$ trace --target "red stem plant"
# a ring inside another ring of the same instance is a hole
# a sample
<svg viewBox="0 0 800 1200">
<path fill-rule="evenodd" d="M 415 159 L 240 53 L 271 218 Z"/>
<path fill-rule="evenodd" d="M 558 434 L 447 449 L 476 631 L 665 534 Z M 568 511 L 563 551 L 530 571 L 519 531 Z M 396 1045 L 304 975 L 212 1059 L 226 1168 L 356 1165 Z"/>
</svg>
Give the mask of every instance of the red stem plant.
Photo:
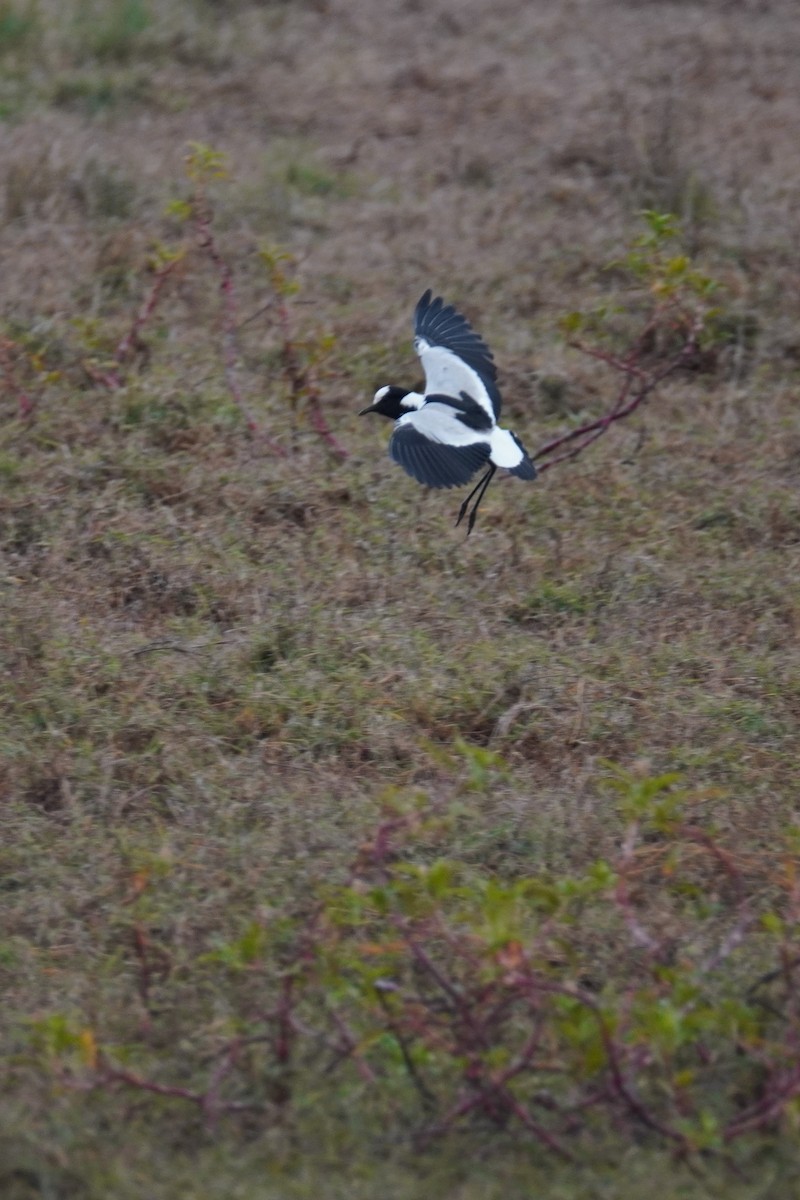
<svg viewBox="0 0 800 1200">
<path fill-rule="evenodd" d="M 0 341 L 0 370 L 6 390 L 16 399 L 19 419 L 24 420 L 30 418 L 33 414 L 35 407 L 35 402 L 27 391 L 18 381 L 16 366 L 16 345 L 10 338 L 2 337 Z"/>
<path fill-rule="evenodd" d="M 297 286 L 285 269 L 294 262 L 289 254 L 275 249 L 263 248 L 260 255 L 268 273 L 281 340 L 280 359 L 284 381 L 288 389 L 291 409 L 294 416 L 302 403 L 308 411 L 312 427 L 321 436 L 333 453 L 343 459 L 348 457 L 348 452 L 333 433 L 323 414 L 320 391 L 315 372 L 321 360 L 332 348 L 333 340 L 324 335 L 313 342 L 299 340 L 295 330 L 289 300 Z"/>
<path fill-rule="evenodd" d="M 711 327 L 717 311 L 709 304 L 717 284 L 695 268 L 688 257 L 675 249 L 681 231 L 674 216 L 646 210 L 643 215 L 647 228 L 621 262 L 612 264 L 644 291 L 647 299 L 643 323 L 633 339 L 619 349 L 602 343 L 610 341 L 613 314 L 604 307 L 593 313 L 571 313 L 561 322 L 569 346 L 605 365 L 622 378 L 612 403 L 603 415 L 550 439 L 533 456 L 540 472 L 574 458 L 606 433 L 612 424 L 633 414 L 669 377 L 684 369 L 697 367 L 712 336 Z M 600 338 L 601 344 L 592 344 L 581 333 Z"/>
<path fill-rule="evenodd" d="M 175 201 L 168 207 L 168 215 L 184 223 L 190 233 L 175 250 L 157 245 L 150 266 L 152 278 L 145 295 L 123 334 L 117 338 L 109 354 L 105 338 L 93 322 L 84 322 L 84 345 L 80 360 L 83 371 L 93 384 L 115 392 L 126 384 L 133 361 L 147 358 L 146 331 L 169 294 L 169 285 L 181 274 L 191 253 L 199 253 L 209 263 L 218 281 L 221 354 L 227 390 L 250 435 L 262 441 L 272 453 L 285 458 L 287 449 L 263 429 L 249 405 L 242 382 L 242 358 L 239 343 L 240 330 L 249 321 L 241 319 L 234 270 L 219 245 L 214 226 L 214 212 L 209 196 L 210 184 L 228 177 L 223 155 L 201 144 L 191 143 L 186 158 L 186 173 L 192 188 L 188 199 Z M 348 453 L 335 436 L 323 414 L 319 379 L 320 365 L 333 348 L 334 340 L 323 333 L 301 338 L 296 329 L 290 299 L 298 287 L 286 268 L 292 262 L 288 255 L 269 249 L 261 251 L 272 295 L 258 313 L 273 313 L 279 342 L 280 374 L 294 418 L 302 408 L 307 414 L 312 429 L 338 457 L 345 458 Z M 20 343 L 4 336 L 0 340 L 0 388 L 15 399 L 20 419 L 33 418 L 42 385 L 58 378 L 58 372 L 47 372 L 37 354 L 28 353 Z M 20 381 L 20 367 L 32 367 L 38 376 L 38 391 L 27 390 Z"/>
<path fill-rule="evenodd" d="M 571 313 L 562 323 L 569 346 L 605 365 L 621 378 L 618 388 L 606 412 L 548 440 L 534 455 L 540 473 L 578 456 L 619 421 L 631 416 L 671 375 L 700 364 L 712 338 L 716 311 L 710 303 L 716 284 L 695 268 L 687 256 L 675 250 L 681 232 L 673 216 L 649 211 L 643 214 L 647 227 L 624 258 L 613 266 L 624 271 L 647 298 L 640 329 L 626 343 L 612 332 L 614 312 L 604 307 L 589 313 Z M 208 260 L 219 282 L 222 357 L 227 390 L 251 435 L 263 441 L 274 454 L 284 457 L 287 449 L 262 429 L 247 402 L 241 382 L 240 328 L 249 321 L 241 321 L 234 272 L 218 244 L 208 192 L 211 183 L 228 177 L 223 155 L 199 143 L 190 144 L 185 170 L 192 187 L 189 199 L 172 202 L 168 213 L 189 225 L 194 238 L 174 251 L 159 246 L 152 261 L 153 282 L 109 358 L 98 354 L 82 355 L 82 367 L 93 383 L 113 391 L 124 385 L 133 357 L 146 355 L 145 331 L 166 296 L 169 284 L 183 267 L 192 245 Z M 299 336 L 290 299 L 297 290 L 290 254 L 270 246 L 259 252 L 268 277 L 271 298 L 256 313 L 273 312 L 278 336 L 278 362 L 293 419 L 304 411 L 312 428 L 336 457 L 346 458 L 348 453 L 325 419 L 320 383 L 321 365 L 334 346 L 329 335 Z M 19 418 L 30 420 L 35 414 L 39 393 L 20 384 L 19 363 L 27 358 L 37 374 L 39 386 L 59 377 L 57 372 L 48 372 L 36 354 L 29 354 L 10 338 L 0 338 L 0 384 L 16 399 Z"/>
<path fill-rule="evenodd" d="M 60 372 L 49 369 L 40 353 L 7 336 L 0 335 L 0 394 L 4 391 L 16 402 L 18 419 L 29 423 L 35 417 L 41 391 L 48 384 L 60 379 Z"/>
<path fill-rule="evenodd" d="M 612 780 L 620 816 L 619 850 L 614 860 L 595 862 L 577 876 L 532 877 L 506 882 L 446 860 L 431 860 L 431 841 L 447 834 L 419 815 L 389 814 L 364 844 L 345 883 L 324 889 L 305 915 L 277 915 L 269 928 L 256 923 L 200 960 L 205 971 L 230 971 L 251 983 L 234 1033 L 209 1054 L 188 1058 L 177 1084 L 154 1077 L 86 1028 L 53 1017 L 37 1031 L 62 1084 L 83 1089 L 127 1088 L 187 1102 L 200 1109 L 208 1125 L 246 1111 L 269 1123 L 303 1109 L 306 1095 L 336 1094 L 336 1081 L 352 1069 L 365 1109 L 402 1122 L 421 1146 L 465 1123 L 519 1131 L 562 1159 L 580 1157 L 581 1133 L 600 1127 L 640 1129 L 686 1156 L 701 1152 L 728 1156 L 731 1142 L 773 1126 L 800 1101 L 800 1018 L 796 982 L 800 898 L 794 870 L 796 848 L 789 837 L 777 880 L 775 861 L 729 848 L 697 813 L 713 798 L 680 790 L 674 776 L 647 778 L 616 773 Z M 157 983 L 146 954 L 137 947 L 138 994 L 148 1006 Z M 755 912 L 755 895 L 770 896 L 775 905 Z M 192 1046 L 189 1026 L 180 1037 L 182 1047 Z"/>
</svg>

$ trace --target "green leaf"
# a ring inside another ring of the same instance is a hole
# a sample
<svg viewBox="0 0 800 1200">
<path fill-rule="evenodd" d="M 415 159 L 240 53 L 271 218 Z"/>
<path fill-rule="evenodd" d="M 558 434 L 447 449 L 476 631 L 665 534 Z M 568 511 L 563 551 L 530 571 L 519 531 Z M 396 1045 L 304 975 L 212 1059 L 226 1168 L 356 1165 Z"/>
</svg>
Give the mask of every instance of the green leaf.
<svg viewBox="0 0 800 1200">
<path fill-rule="evenodd" d="M 444 898 L 448 893 L 453 885 L 455 874 L 455 868 L 453 863 L 446 860 L 439 860 L 424 871 L 424 881 L 429 895 L 438 899 Z"/>
<path fill-rule="evenodd" d="M 173 217 L 182 221 L 186 221 L 190 219 L 192 215 L 192 207 L 190 203 L 184 199 L 176 198 L 168 203 L 165 207 L 164 212 L 166 216 Z"/>
</svg>

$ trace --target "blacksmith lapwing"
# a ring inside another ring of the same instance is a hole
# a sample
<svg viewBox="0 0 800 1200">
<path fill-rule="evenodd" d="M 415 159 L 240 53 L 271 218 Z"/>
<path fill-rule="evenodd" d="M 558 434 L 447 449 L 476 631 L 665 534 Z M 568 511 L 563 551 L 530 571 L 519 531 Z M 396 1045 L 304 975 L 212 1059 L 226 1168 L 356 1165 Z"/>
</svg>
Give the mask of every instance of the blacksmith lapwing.
<svg viewBox="0 0 800 1200">
<path fill-rule="evenodd" d="M 414 316 L 414 346 L 425 372 L 425 393 L 412 392 L 397 386 L 384 386 L 375 393 L 374 402 L 360 413 L 377 413 L 396 421 L 388 449 L 395 461 L 421 483 L 434 488 L 448 488 L 466 484 L 488 463 L 488 469 L 461 505 L 456 525 L 462 521 L 474 496 L 478 494 L 467 523 L 468 535 L 474 526 L 478 507 L 498 466 L 523 479 L 535 479 L 536 469 L 516 435 L 496 424 L 502 408 L 492 353 L 462 315 L 428 289 L 417 304 Z"/>
</svg>

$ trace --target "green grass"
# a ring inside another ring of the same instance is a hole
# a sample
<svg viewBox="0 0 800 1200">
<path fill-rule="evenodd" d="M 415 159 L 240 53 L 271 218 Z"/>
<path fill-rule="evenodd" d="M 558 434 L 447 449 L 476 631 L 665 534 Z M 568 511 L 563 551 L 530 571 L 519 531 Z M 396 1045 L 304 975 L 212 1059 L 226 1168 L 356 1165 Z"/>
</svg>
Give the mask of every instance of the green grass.
<svg viewBox="0 0 800 1200">
<path fill-rule="evenodd" d="M 345 19 L 324 4 L 42 4 L 0 4 L 0 108 L 10 139 L 0 204 L 5 273 L 0 370 L 0 779 L 5 827 L 0 862 L 3 1094 L 0 1192 L 22 1198 L 414 1196 L 634 1199 L 659 1178 L 665 1199 L 794 1194 L 796 1101 L 720 1153 L 676 1158 L 658 1136 L 600 1104 L 565 1138 L 577 1162 L 561 1163 L 516 1123 L 468 1117 L 422 1147 L 425 1110 L 363 973 L 403 978 L 402 917 L 428 910 L 410 883 L 441 861 L 436 917 L 478 946 L 503 889 L 534 887 L 522 924 L 545 978 L 584 988 L 637 1019 L 668 1065 L 695 1068 L 695 1042 L 674 1029 L 676 990 L 735 927 L 743 900 L 721 863 L 733 862 L 754 922 L 701 988 L 710 1074 L 697 1070 L 698 1113 L 685 1117 L 699 1148 L 703 1122 L 759 1096 L 747 1025 L 755 1021 L 764 1058 L 780 1051 L 782 992 L 767 976 L 780 946 L 793 957 L 797 723 L 800 701 L 795 293 L 786 249 L 800 234 L 785 203 L 792 159 L 771 109 L 796 66 L 785 31 L 748 13 L 727 30 L 751 66 L 744 137 L 732 137 L 729 116 L 744 104 L 716 41 L 687 15 L 686 43 L 718 58 L 687 80 L 681 139 L 660 142 L 659 69 L 675 59 L 670 6 L 651 4 L 633 32 L 625 5 L 604 0 L 579 46 L 567 19 L 524 5 L 472 19 L 440 11 L 390 13 L 381 24 L 360 0 Z M 644 193 L 678 197 L 702 268 L 723 281 L 717 355 L 666 384 L 633 419 L 533 484 L 493 482 L 471 538 L 452 528 L 461 496 L 421 490 L 386 457 L 387 428 L 355 416 L 379 383 L 417 379 L 408 317 L 428 284 L 467 311 L 497 353 L 508 421 L 531 449 L 607 407 L 618 380 L 562 342 L 559 317 L 581 309 L 642 303 L 607 265 L 641 228 L 634 209 Z M 222 1095 L 263 1109 L 202 1117 L 195 1104 L 102 1079 L 103 1057 L 149 1081 L 202 1092 L 230 1039 L 267 1030 L 281 979 L 320 904 L 330 924 L 303 996 L 291 1103 L 267 1042 L 253 1042 L 223 1082 Z M 207 184 L 218 248 L 234 271 L 237 381 L 260 433 L 251 437 L 225 371 L 220 278 L 173 200 L 190 197 L 185 146 L 207 136 L 228 155 L 229 177 Z M 643 807 L 628 885 L 637 919 L 670 954 L 662 977 L 626 925 L 611 883 L 580 899 L 604 864 L 619 875 L 637 786 L 673 770 L 688 796 L 685 825 Z M 171 251 L 186 249 L 113 388 L 99 382 Z M 435 1038 L 415 1042 L 416 1062 L 444 1098 L 462 1077 L 434 1007 Z M 568 1013 L 558 1026 L 574 1049 L 563 1085 L 580 1089 L 596 1068 L 592 1038 Z M 304 384 L 292 401 L 274 295 L 282 269 Z M 359 1030 L 361 1063 L 334 1062 L 322 1034 L 332 1004 Z M 642 130 L 595 73 L 601 60 L 642 91 Z M 378 879 L 371 848 L 384 821 L 404 821 L 404 840 Z M 636 1082 L 669 1110 L 669 1076 L 650 1063 Z M 346 461 L 314 429 L 309 379 Z M 428 67 L 431 38 L 446 42 L 445 73 Z M 425 926 L 426 945 L 446 962 L 447 938 Z M 738 1042 L 726 1024 L 732 1002 L 746 1007 Z M 495 945 L 464 984 L 498 969 Z M 36 399 L 35 416 L 20 417 L 21 393 Z M 259 253 L 279 243 L 294 263 Z"/>
</svg>

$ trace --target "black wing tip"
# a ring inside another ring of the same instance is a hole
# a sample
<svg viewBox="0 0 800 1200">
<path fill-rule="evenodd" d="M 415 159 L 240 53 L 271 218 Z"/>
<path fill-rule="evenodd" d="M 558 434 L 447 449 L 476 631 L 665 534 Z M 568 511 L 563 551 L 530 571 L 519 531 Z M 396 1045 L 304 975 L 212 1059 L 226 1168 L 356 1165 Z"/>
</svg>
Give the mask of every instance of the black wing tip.
<svg viewBox="0 0 800 1200">
<path fill-rule="evenodd" d="M 421 297 L 416 306 L 414 314 L 414 327 L 415 333 L 433 305 L 444 303 L 440 297 L 433 298 L 433 292 L 431 288 L 428 288 Z"/>
<path fill-rule="evenodd" d="M 493 354 L 480 335 L 475 332 L 467 318 L 452 305 L 446 304 L 441 296 L 431 299 L 432 292 L 429 288 L 417 304 L 414 324 L 415 334 L 424 338 L 434 345 L 441 345 L 457 354 L 481 372 L 485 372 L 492 381 L 496 375 Z"/>
<path fill-rule="evenodd" d="M 537 478 L 538 474 L 535 464 L 528 454 L 519 438 L 511 431 L 511 436 L 522 454 L 522 461 L 514 467 L 510 469 L 510 473 L 524 480 L 533 480 Z"/>
<path fill-rule="evenodd" d="M 423 333 L 425 328 L 433 327 L 437 329 L 454 319 L 458 322 L 462 322 L 470 328 L 464 317 L 451 305 L 446 304 L 444 299 L 441 295 L 434 296 L 432 288 L 428 288 L 421 297 L 415 309 L 414 320 L 414 326 L 416 334 Z"/>
<path fill-rule="evenodd" d="M 534 463 L 527 457 L 516 467 L 512 468 L 510 473 L 524 480 L 534 480 L 539 476 Z"/>
<path fill-rule="evenodd" d="M 422 296 L 415 311 L 414 326 L 415 336 L 425 339 L 429 344 L 441 346 L 453 352 L 468 366 L 477 372 L 488 392 L 496 418 L 500 415 L 502 401 L 497 384 L 497 370 L 492 352 L 464 315 L 438 295 L 433 299 L 433 290 L 429 288 Z"/>
</svg>

